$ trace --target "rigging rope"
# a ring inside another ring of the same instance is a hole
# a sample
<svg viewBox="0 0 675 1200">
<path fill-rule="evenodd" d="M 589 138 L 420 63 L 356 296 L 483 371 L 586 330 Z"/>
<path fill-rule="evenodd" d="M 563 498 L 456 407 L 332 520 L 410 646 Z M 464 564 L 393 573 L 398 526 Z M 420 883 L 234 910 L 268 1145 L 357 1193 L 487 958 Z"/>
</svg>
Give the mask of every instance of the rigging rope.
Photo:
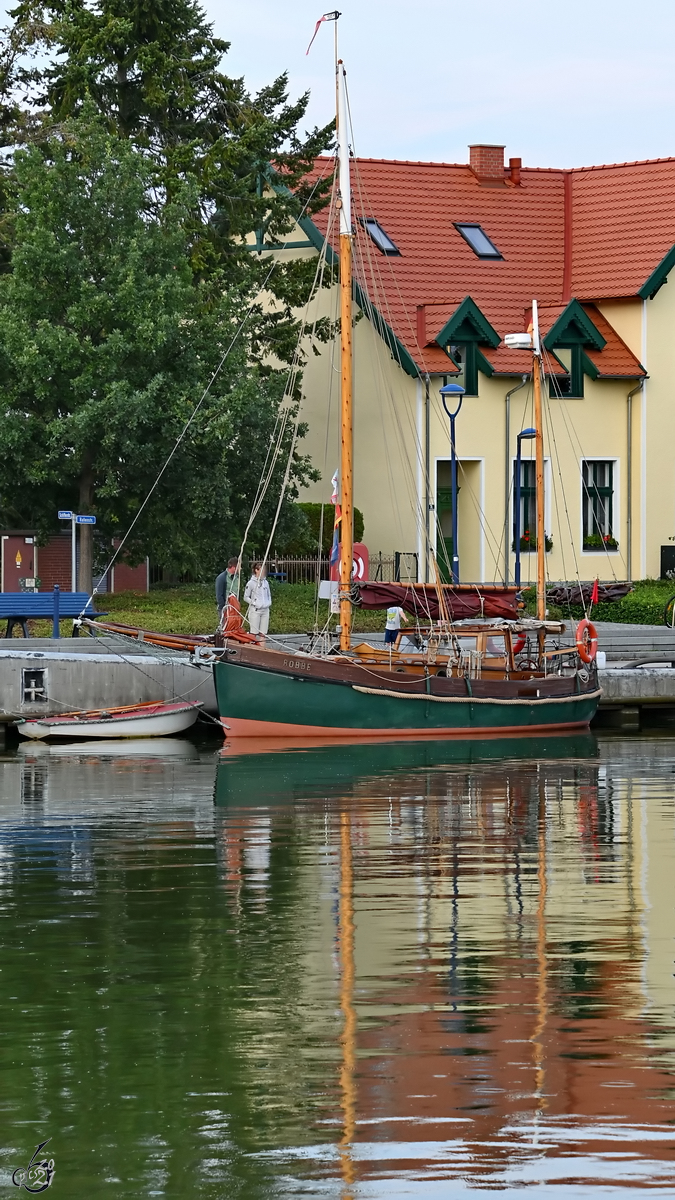
<svg viewBox="0 0 675 1200">
<path fill-rule="evenodd" d="M 322 244 L 312 284 L 301 321 L 288 378 L 282 400 L 282 405 L 293 397 L 302 362 L 301 345 L 308 327 L 307 317 L 310 306 L 321 293 L 327 261 L 328 231 Z M 289 481 L 297 442 L 300 419 L 300 403 L 295 411 L 289 450 L 275 514 L 266 548 L 262 560 L 263 568 L 267 562 Z M 283 445 L 283 437 L 291 410 L 287 407 L 282 410 L 284 414 L 284 423 L 277 440 L 273 461 L 263 485 L 259 485 L 257 505 L 249 518 L 243 537 L 238 556 L 238 562 L 241 567 L 243 554 L 250 529 L 264 499 L 272 479 L 275 467 Z M 336 204 L 337 194 L 336 180 L 334 176 L 328 220 L 328 230 L 332 227 L 337 208 Z M 311 341 L 315 339 L 318 320 L 318 302 L 310 334 Z M 239 586 L 241 581 L 239 569 Z"/>
</svg>

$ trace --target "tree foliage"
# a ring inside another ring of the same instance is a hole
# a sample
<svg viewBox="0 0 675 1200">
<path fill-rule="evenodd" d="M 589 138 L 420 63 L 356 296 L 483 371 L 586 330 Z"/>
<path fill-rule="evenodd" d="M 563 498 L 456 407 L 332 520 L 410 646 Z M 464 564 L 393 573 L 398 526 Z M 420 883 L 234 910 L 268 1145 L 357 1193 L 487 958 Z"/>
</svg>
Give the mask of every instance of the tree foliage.
<svg viewBox="0 0 675 1200">
<path fill-rule="evenodd" d="M 286 388 L 298 333 L 296 309 L 307 298 L 314 262 L 277 263 L 245 248 L 254 230 L 273 243 L 286 236 L 299 214 L 323 203 L 324 185 L 308 195 L 301 183 L 317 153 L 329 143 L 329 129 L 299 134 L 308 97 L 289 103 L 284 75 L 255 96 L 220 70 L 227 43 L 216 38 L 194 0 L 102 0 L 93 6 L 78 0 L 40 4 L 27 0 L 14 10 L 0 61 L 0 129 L 6 146 L 21 145 L 6 158 L 0 198 L 5 271 L 0 276 L 0 365 L 5 418 L 0 427 L 0 515 L 5 525 L 37 526 L 44 535 L 54 528 L 57 507 L 93 510 L 107 538 L 125 532 L 209 381 L 217 375 L 133 534 L 132 551 L 171 567 L 206 575 L 225 554 L 237 550 L 282 407 L 299 404 L 301 376 Z M 291 435 L 291 420 L 270 492 L 253 532 L 260 543 L 270 523 Z M 308 460 L 295 452 L 288 501 L 313 474 Z M 300 517 L 287 503 L 279 537 L 291 537 Z M 263 281 L 274 302 L 264 305 L 259 298 Z"/>
</svg>

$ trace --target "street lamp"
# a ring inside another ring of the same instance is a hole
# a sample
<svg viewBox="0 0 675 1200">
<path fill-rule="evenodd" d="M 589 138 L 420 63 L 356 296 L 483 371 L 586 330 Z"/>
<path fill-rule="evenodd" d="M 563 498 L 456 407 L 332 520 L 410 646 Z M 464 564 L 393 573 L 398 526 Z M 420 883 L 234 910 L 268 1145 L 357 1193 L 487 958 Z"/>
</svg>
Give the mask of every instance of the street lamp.
<svg viewBox="0 0 675 1200">
<path fill-rule="evenodd" d="M 515 580 L 516 588 L 520 589 L 521 579 L 521 519 L 520 515 L 521 505 L 521 475 L 522 441 L 536 438 L 537 434 L 536 429 L 528 428 L 521 431 L 517 436 L 516 476 L 515 487 Z"/>
<path fill-rule="evenodd" d="M 451 466 L 452 525 L 452 547 L 453 551 L 451 573 L 453 583 L 459 584 L 459 577 L 458 533 L 457 512 L 457 464 L 455 442 L 455 420 L 461 409 L 465 389 L 458 384 L 450 383 L 440 389 L 443 405 L 450 422 Z M 449 403 L 458 402 L 454 411 L 450 410 Z"/>
</svg>

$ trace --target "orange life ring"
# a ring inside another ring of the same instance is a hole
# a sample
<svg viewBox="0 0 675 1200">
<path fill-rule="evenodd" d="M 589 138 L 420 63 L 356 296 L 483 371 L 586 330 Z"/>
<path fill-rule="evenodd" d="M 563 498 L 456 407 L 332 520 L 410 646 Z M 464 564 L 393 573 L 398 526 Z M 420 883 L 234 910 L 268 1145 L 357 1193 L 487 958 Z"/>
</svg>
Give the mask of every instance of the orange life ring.
<svg viewBox="0 0 675 1200">
<path fill-rule="evenodd" d="M 513 654 L 514 656 L 518 654 L 523 650 L 525 646 L 527 641 L 527 637 L 525 633 L 521 633 L 513 645 Z"/>
<path fill-rule="evenodd" d="M 584 663 L 591 663 L 596 657 L 598 645 L 598 638 L 596 629 L 590 620 L 583 618 L 578 624 L 576 632 L 576 645 L 579 656 Z"/>
</svg>

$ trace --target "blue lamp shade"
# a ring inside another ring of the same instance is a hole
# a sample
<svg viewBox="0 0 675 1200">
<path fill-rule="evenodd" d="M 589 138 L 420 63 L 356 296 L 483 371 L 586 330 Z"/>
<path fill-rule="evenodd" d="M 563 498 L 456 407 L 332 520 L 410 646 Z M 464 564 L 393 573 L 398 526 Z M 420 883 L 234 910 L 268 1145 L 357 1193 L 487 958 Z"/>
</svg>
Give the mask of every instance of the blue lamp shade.
<svg viewBox="0 0 675 1200">
<path fill-rule="evenodd" d="M 458 384 L 454 383 L 448 383 L 440 389 L 440 395 L 448 398 L 455 397 L 462 397 L 465 393 L 465 389 Z"/>
<path fill-rule="evenodd" d="M 526 428 L 520 432 L 517 436 L 518 440 L 523 439 L 532 439 L 536 437 L 537 433 L 536 429 L 532 428 Z"/>
</svg>

